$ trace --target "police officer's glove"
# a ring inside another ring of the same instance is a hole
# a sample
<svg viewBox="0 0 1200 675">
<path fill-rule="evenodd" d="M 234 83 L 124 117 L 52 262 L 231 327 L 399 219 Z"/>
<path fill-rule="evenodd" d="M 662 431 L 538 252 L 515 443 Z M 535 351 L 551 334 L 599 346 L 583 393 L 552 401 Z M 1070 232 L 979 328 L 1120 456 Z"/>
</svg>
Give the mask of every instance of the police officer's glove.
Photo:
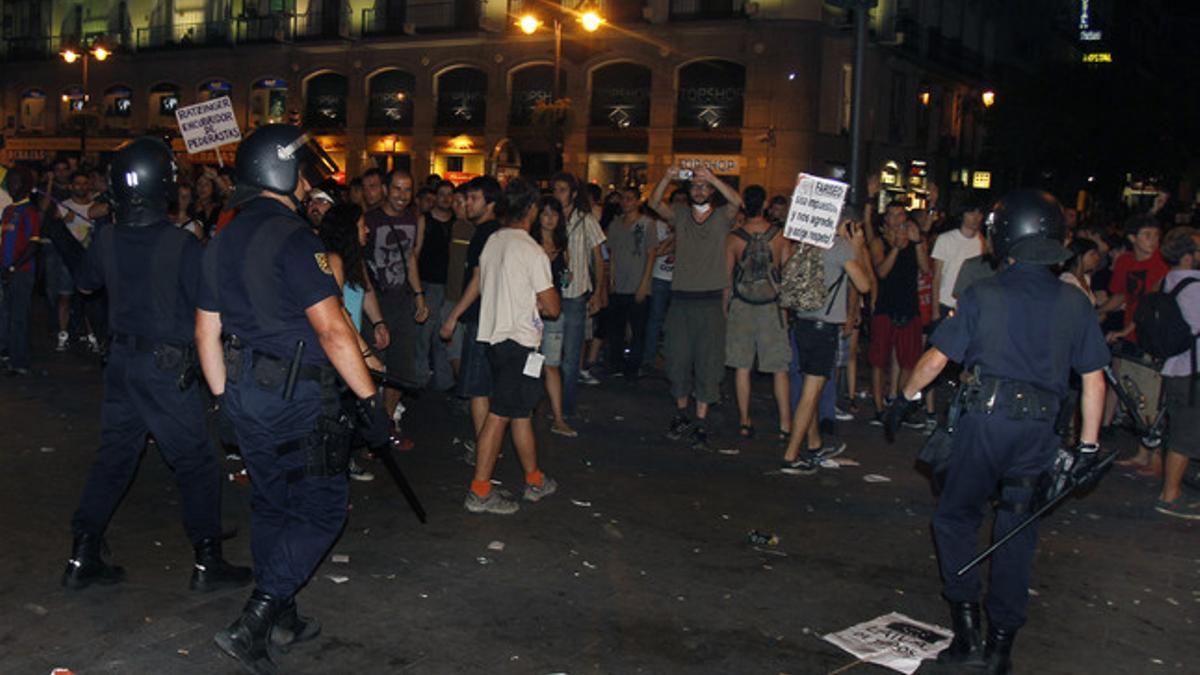
<svg viewBox="0 0 1200 675">
<path fill-rule="evenodd" d="M 1100 454 L 1098 443 L 1080 443 L 1075 452 L 1075 459 L 1071 469 L 1072 481 L 1076 488 L 1085 488 L 1096 482 L 1100 475 L 1098 468 Z"/>
<path fill-rule="evenodd" d="M 223 393 L 214 396 L 209 411 L 214 415 L 221 415 L 224 408 L 225 394 Z"/>
<path fill-rule="evenodd" d="M 377 448 L 385 445 L 390 442 L 390 431 L 391 423 L 383 402 L 381 394 L 377 393 L 371 397 L 359 399 L 355 403 L 356 422 L 360 435 L 370 448 Z"/>
<path fill-rule="evenodd" d="M 900 391 L 898 395 L 886 409 L 883 418 L 883 424 L 885 439 L 890 443 L 894 443 L 896 432 L 904 419 L 918 409 L 923 396 L 919 391 L 915 399 L 911 400 L 905 398 L 903 391 Z"/>
</svg>

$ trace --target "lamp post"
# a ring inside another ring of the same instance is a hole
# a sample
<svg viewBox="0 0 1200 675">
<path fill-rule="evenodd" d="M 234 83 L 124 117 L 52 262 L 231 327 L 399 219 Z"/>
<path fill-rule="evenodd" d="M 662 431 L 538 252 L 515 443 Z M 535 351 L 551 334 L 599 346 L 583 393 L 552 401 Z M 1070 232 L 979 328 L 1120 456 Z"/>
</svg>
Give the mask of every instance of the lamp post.
<svg viewBox="0 0 1200 675">
<path fill-rule="evenodd" d="M 82 103 L 80 113 L 80 159 L 81 165 L 86 152 L 87 130 L 87 122 L 86 113 L 89 100 L 88 83 L 90 58 L 94 58 L 98 61 L 104 61 L 110 56 L 111 52 L 101 45 L 93 43 L 90 48 L 73 49 L 68 47 L 61 52 L 62 59 L 69 65 L 81 60 L 82 70 Z"/>
<path fill-rule="evenodd" d="M 560 92 L 562 41 L 562 18 L 565 13 L 575 14 L 577 21 L 585 31 L 591 33 L 599 29 L 606 21 L 589 0 L 582 0 L 574 10 L 556 6 L 550 15 L 554 34 L 554 59 L 551 103 L 556 103 L 559 99 Z M 562 121 L 555 121 L 552 127 L 552 137 L 554 148 L 554 170 L 561 170 L 563 163 L 563 154 Z M 520 16 L 516 24 L 525 35 L 533 35 L 544 23 L 536 14 L 526 13 Z"/>
<path fill-rule="evenodd" d="M 600 28 L 606 21 L 590 3 L 585 0 L 574 10 L 563 8 L 553 13 L 551 18 L 555 41 L 554 52 L 554 68 L 552 88 L 552 102 L 558 101 L 561 72 L 562 33 L 562 12 L 569 12 L 576 15 L 578 23 L 589 33 L 594 32 Z M 516 25 L 527 35 L 533 35 L 544 23 L 536 14 L 526 13 L 519 17 Z"/>
<path fill-rule="evenodd" d="M 865 55 L 867 44 L 867 32 L 868 12 L 877 6 L 879 0 L 827 0 L 830 4 L 845 10 L 854 12 L 855 36 L 854 65 L 852 75 L 852 99 L 850 141 L 850 193 L 849 202 L 854 205 L 861 205 L 864 196 L 863 177 L 861 168 L 862 120 L 862 110 L 864 106 L 864 81 Z"/>
</svg>

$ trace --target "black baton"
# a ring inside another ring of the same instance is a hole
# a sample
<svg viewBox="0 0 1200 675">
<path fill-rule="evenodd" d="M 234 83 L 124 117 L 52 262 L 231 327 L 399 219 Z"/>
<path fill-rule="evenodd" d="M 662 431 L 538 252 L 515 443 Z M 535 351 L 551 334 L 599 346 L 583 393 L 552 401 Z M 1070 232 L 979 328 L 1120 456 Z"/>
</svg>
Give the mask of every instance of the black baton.
<svg viewBox="0 0 1200 675">
<path fill-rule="evenodd" d="M 283 396 L 284 400 L 291 401 L 293 398 L 295 388 L 301 366 L 301 361 L 305 345 L 304 340 L 298 340 L 294 354 L 287 375 Z"/>
<path fill-rule="evenodd" d="M 391 453 L 390 442 L 372 450 L 382 461 L 399 489 L 419 520 L 424 525 L 427 521 L 426 513 L 420 502 Z"/>
</svg>

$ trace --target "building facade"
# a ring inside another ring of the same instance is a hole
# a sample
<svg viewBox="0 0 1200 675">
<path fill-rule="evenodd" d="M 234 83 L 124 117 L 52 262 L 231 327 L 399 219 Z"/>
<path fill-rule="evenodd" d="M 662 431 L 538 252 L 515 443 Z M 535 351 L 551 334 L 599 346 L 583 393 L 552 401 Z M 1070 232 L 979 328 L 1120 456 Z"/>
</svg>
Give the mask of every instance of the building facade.
<svg viewBox="0 0 1200 675">
<path fill-rule="evenodd" d="M 432 172 L 460 179 L 485 172 L 546 177 L 561 156 L 562 166 L 604 186 L 652 183 L 671 162 L 703 163 L 743 185 L 759 182 L 774 192 L 789 191 L 800 171 L 839 176 L 848 163 L 853 48 L 850 17 L 818 0 L 604 0 L 592 5 L 607 21 L 593 33 L 578 27 L 578 4 L 564 0 L 557 94 L 555 99 L 555 36 L 547 4 L 523 0 L 75 0 L 5 1 L 0 106 L 8 160 L 36 160 L 79 149 L 84 135 L 89 156 L 110 152 L 127 138 L 144 132 L 177 136 L 175 108 L 223 95 L 230 98 L 243 132 L 269 122 L 299 123 L 310 129 L 350 176 L 370 166 L 410 168 L 418 178 Z M 997 64 L 996 39 L 1006 3 L 881 0 L 871 15 L 872 42 L 867 56 L 865 116 L 866 166 L 881 172 L 885 184 L 919 201 L 929 179 L 970 184 L 984 150 L 987 112 L 981 97 Z M 66 64 L 58 55 L 67 47 L 102 44 L 116 53 L 102 62 L 91 59 L 86 84 L 80 63 Z M 543 16 L 543 27 L 529 35 L 516 28 L 517 17 L 531 11 Z M 190 159 L 213 164 L 219 157 L 209 150 Z M 231 162 L 234 148 L 227 147 L 219 159 Z"/>
</svg>

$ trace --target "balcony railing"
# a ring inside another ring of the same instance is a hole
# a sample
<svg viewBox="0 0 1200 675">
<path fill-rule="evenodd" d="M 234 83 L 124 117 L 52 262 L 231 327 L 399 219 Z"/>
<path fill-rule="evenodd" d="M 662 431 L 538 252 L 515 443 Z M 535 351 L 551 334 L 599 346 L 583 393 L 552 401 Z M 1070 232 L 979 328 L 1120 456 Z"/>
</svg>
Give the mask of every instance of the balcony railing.
<svg viewBox="0 0 1200 675">
<path fill-rule="evenodd" d="M 675 20 L 698 20 L 731 18 L 744 16 L 744 0 L 670 0 L 670 19 Z"/>
<path fill-rule="evenodd" d="M 644 20 L 644 9 L 646 5 L 646 0 L 600 0 L 593 4 L 608 23 L 630 23 Z M 508 0 L 508 12 L 511 17 L 518 17 L 527 12 L 531 12 L 544 16 L 548 8 L 547 3 L 539 0 Z M 569 8 L 579 4 L 576 0 L 565 0 L 562 4 Z M 518 29 L 513 24 L 512 29 Z"/>
<path fill-rule="evenodd" d="M 235 27 L 232 21 L 213 22 L 178 23 L 173 26 L 152 26 L 137 29 L 135 46 L 138 51 L 168 48 L 186 48 L 196 46 L 215 46 L 231 44 L 235 34 Z"/>
<path fill-rule="evenodd" d="M 480 0 L 409 0 L 405 3 L 395 3 L 389 6 L 364 9 L 362 13 L 362 36 L 411 34 L 478 30 L 479 24 Z"/>
</svg>

